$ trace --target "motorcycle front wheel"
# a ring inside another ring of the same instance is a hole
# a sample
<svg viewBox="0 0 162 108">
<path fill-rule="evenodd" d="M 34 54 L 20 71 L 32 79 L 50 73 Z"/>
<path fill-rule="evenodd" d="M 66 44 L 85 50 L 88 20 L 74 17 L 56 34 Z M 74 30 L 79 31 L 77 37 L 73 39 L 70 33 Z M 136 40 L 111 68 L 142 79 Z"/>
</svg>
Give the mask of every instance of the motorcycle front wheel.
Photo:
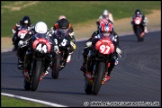
<svg viewBox="0 0 162 108">
<path fill-rule="evenodd" d="M 32 75 L 31 84 L 31 89 L 32 91 L 36 91 L 38 87 L 39 82 L 41 73 L 42 61 L 39 61 L 35 60 L 34 63 Z"/>
<path fill-rule="evenodd" d="M 58 79 L 59 75 L 60 65 L 60 55 L 58 54 L 56 54 L 55 57 L 53 64 L 52 74 L 52 78 L 57 79 Z"/>
<path fill-rule="evenodd" d="M 94 80 L 94 83 L 92 91 L 93 95 L 98 95 L 100 89 L 102 84 L 102 79 L 104 78 L 105 72 L 104 73 L 105 69 L 105 63 L 103 62 L 98 62 L 96 68 Z"/>
</svg>

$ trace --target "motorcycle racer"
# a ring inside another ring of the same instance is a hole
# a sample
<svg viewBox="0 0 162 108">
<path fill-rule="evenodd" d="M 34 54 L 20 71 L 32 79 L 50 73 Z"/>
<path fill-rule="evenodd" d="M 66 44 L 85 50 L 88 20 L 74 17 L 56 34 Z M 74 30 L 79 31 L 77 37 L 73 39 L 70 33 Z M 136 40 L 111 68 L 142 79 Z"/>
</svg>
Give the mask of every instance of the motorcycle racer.
<svg viewBox="0 0 162 108">
<path fill-rule="evenodd" d="M 106 9 L 105 9 L 102 14 L 101 16 L 100 14 L 100 18 L 99 16 L 98 21 L 101 19 L 109 19 L 113 24 L 114 22 L 114 21 L 112 13 L 111 13 Z"/>
<path fill-rule="evenodd" d="M 29 16 L 24 16 L 22 20 L 18 21 L 14 26 L 12 30 L 12 35 L 13 33 L 12 39 L 13 45 L 17 44 L 18 39 L 17 34 L 18 29 L 22 26 L 30 27 L 29 28 L 29 29 L 33 27 L 32 23 L 31 25 L 31 20 Z M 15 51 L 17 49 L 14 45 L 13 51 Z"/>
<path fill-rule="evenodd" d="M 93 32 L 92 36 L 90 37 L 92 38 L 96 35 L 100 33 L 100 28 L 99 28 L 101 23 L 105 22 L 108 23 L 112 23 L 113 25 L 114 21 L 112 15 L 109 11 L 105 9 L 103 12 L 103 13 L 98 19 L 96 22 L 97 26 L 97 30 Z M 116 37 L 117 44 L 119 47 L 119 39 L 118 35 L 115 31 L 114 29 L 113 29 L 112 33 L 114 37 L 115 39 Z"/>
<path fill-rule="evenodd" d="M 143 30 L 142 29 L 143 33 L 146 32 L 144 33 L 148 33 L 147 26 L 148 20 L 146 16 L 142 13 L 140 9 L 136 9 L 133 16 L 132 15 L 132 19 L 131 24 L 134 25 L 133 20 L 135 19 L 133 18 L 140 17 L 142 18 L 142 22 L 143 28 L 142 26 Z M 134 28 L 133 27 L 133 29 L 134 29 Z"/>
<path fill-rule="evenodd" d="M 112 33 L 114 28 L 113 27 L 112 23 L 110 22 L 102 22 L 104 23 L 100 24 L 100 33 L 98 34 L 96 34 L 92 37 L 86 42 L 83 54 L 83 63 L 80 69 L 82 71 L 85 73 L 85 65 L 87 62 L 87 57 L 89 50 L 91 50 L 92 47 L 96 41 L 96 39 L 98 40 L 101 34 L 102 35 L 112 35 L 113 39 L 112 39 L 115 46 L 116 51 L 115 51 L 113 55 L 114 55 L 113 57 L 113 61 L 111 61 L 109 71 L 108 69 L 108 73 L 105 77 L 103 81 L 103 85 L 105 81 L 110 80 L 110 74 L 115 65 L 119 64 L 118 63 L 118 54 L 121 55 L 122 53 L 122 52 L 117 43 L 116 37 L 115 39 Z"/>
<path fill-rule="evenodd" d="M 42 35 L 46 35 L 47 41 L 48 39 L 51 43 L 52 48 L 50 49 L 52 49 L 50 53 L 48 53 L 47 59 L 45 61 L 45 73 L 42 74 L 40 78 L 40 80 L 48 74 L 49 74 L 49 70 L 52 63 L 52 56 L 53 50 L 53 46 L 52 39 L 51 41 L 49 36 L 52 34 L 47 34 L 48 28 L 47 24 L 44 22 L 40 21 L 38 22 L 37 22 L 34 28 L 35 29 L 31 29 L 26 36 L 26 37 L 23 41 L 19 42 L 19 47 L 22 48 L 20 47 L 25 45 L 28 46 L 28 50 L 26 52 L 26 57 L 24 63 L 25 64 L 23 70 L 24 70 L 24 74 L 26 78 L 29 78 L 28 72 L 27 68 L 29 64 L 28 65 L 28 61 L 32 56 L 32 44 L 36 38 L 35 35 L 39 34 Z M 22 65 L 24 64 L 20 64 L 18 65 Z"/>
<path fill-rule="evenodd" d="M 57 33 L 58 35 L 60 31 L 63 30 L 67 30 L 69 33 L 69 35 L 68 35 L 70 39 L 70 44 L 71 42 L 70 46 L 71 44 L 71 48 L 66 61 L 68 64 L 71 60 L 71 56 L 74 50 L 76 50 L 76 40 L 74 36 L 74 32 L 72 27 L 68 20 L 64 18 L 62 18 L 62 19 L 58 21 L 59 22 L 55 25 L 55 29 L 56 28 L 54 33 L 53 34 L 53 38 L 52 36 L 53 40 L 56 35 L 57 38 Z"/>
</svg>

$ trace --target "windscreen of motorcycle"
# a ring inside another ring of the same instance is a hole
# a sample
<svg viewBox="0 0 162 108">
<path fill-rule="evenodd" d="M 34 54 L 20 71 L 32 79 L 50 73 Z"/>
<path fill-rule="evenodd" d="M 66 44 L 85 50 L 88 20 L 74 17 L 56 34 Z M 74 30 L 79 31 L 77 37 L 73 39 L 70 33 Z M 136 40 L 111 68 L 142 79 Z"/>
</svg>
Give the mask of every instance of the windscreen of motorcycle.
<svg viewBox="0 0 162 108">
<path fill-rule="evenodd" d="M 47 38 L 47 34 L 45 33 L 36 33 L 35 36 L 37 38 Z"/>
<path fill-rule="evenodd" d="M 56 35 L 57 39 L 57 42 L 60 48 L 61 47 L 65 47 L 69 45 L 69 36 L 68 38 L 69 34 L 69 30 L 67 29 L 58 29 L 56 33 L 57 37 Z"/>
<path fill-rule="evenodd" d="M 18 36 L 20 39 L 24 39 L 25 36 L 28 32 L 28 27 L 24 26 L 22 26 L 18 29 L 19 31 L 18 32 Z"/>
<path fill-rule="evenodd" d="M 69 30 L 67 29 L 58 29 L 58 32 L 59 36 L 64 37 L 68 35 L 69 34 Z"/>
<path fill-rule="evenodd" d="M 141 17 L 138 17 L 134 18 L 134 23 L 138 25 L 141 24 L 142 20 L 142 18 Z"/>
<path fill-rule="evenodd" d="M 46 33 L 43 34 L 37 33 L 34 35 L 36 38 L 36 39 L 33 43 L 33 49 L 42 53 L 46 53 L 51 51 L 51 44 L 49 40 L 50 40 L 50 39 Z"/>
</svg>

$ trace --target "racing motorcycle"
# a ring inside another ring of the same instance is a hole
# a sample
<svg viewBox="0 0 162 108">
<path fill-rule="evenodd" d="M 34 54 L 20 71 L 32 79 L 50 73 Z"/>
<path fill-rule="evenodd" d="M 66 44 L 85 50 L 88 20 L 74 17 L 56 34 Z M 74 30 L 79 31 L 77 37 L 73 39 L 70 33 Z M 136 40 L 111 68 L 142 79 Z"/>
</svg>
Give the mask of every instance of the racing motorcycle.
<svg viewBox="0 0 162 108">
<path fill-rule="evenodd" d="M 59 50 L 55 50 L 55 52 L 53 56 L 54 57 L 53 59 L 53 63 L 51 69 L 52 67 L 52 78 L 57 79 L 58 79 L 59 75 L 59 73 L 66 65 L 66 60 L 68 56 L 69 52 L 71 46 L 70 47 L 70 43 L 71 45 L 69 37 L 68 36 L 69 33 L 68 30 L 61 30 L 57 31 L 54 37 L 54 43 L 58 46 L 53 47 L 58 49 Z"/>
<path fill-rule="evenodd" d="M 25 58 L 24 67 L 26 66 L 28 71 L 29 77 L 30 78 L 26 78 L 24 75 L 24 86 L 25 90 L 29 90 L 36 91 L 38 87 L 40 80 L 41 75 L 44 74 L 45 74 L 45 65 L 46 65 L 45 61 L 47 60 L 48 54 L 51 50 L 51 46 L 52 47 L 50 43 L 51 41 L 46 36 L 46 34 L 38 34 L 38 33 L 34 35 L 35 36 L 31 38 L 32 40 L 31 44 L 29 44 L 31 49 L 30 51 L 28 50 L 26 51 Z"/>
<path fill-rule="evenodd" d="M 107 75 L 108 71 L 108 69 L 110 66 L 111 60 L 113 60 L 112 55 L 114 53 L 115 49 L 115 47 L 112 41 L 112 36 L 108 36 L 108 37 L 103 36 L 93 45 L 92 46 L 92 50 L 89 51 L 87 59 L 86 67 L 85 75 L 84 73 L 85 79 L 85 90 L 86 94 L 91 94 L 96 95 L 98 94 L 101 87 L 103 78 Z M 86 72 L 90 72 L 92 77 L 91 80 Z"/>
<path fill-rule="evenodd" d="M 18 43 L 19 41 L 24 39 L 25 36 L 28 32 L 28 27 L 24 26 L 20 26 L 22 27 L 18 28 L 18 30 L 17 30 L 15 35 L 16 35 L 13 40 L 13 43 L 15 47 L 15 50 L 19 49 L 18 48 Z"/>
<path fill-rule="evenodd" d="M 133 19 L 133 29 L 136 36 L 137 36 L 137 40 L 140 42 L 144 40 L 144 37 L 145 33 L 143 31 L 144 27 L 142 23 L 143 22 L 141 17 L 137 17 Z"/>
</svg>

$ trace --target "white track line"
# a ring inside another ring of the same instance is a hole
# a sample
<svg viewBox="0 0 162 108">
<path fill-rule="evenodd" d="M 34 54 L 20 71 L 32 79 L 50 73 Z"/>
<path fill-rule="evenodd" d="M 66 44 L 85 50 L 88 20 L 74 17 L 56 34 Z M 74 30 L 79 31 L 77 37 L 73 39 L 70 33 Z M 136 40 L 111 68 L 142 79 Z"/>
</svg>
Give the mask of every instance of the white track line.
<svg viewBox="0 0 162 108">
<path fill-rule="evenodd" d="M 11 94 L 5 93 L 1 93 L 1 95 L 5 96 L 12 97 L 20 99 L 34 102 L 46 105 L 56 107 L 69 107 L 67 106 L 66 106 L 59 104 L 49 102 L 35 99 L 25 97 Z"/>
</svg>

